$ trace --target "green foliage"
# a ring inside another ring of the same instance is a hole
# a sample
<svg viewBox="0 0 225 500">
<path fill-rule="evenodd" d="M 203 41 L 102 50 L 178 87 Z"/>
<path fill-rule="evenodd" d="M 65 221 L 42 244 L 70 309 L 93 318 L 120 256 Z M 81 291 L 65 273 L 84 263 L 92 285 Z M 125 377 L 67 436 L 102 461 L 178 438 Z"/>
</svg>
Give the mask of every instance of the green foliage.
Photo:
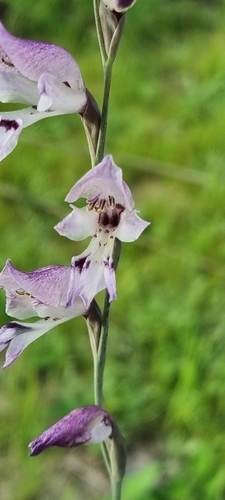
<svg viewBox="0 0 225 500">
<path fill-rule="evenodd" d="M 107 149 L 124 169 L 124 179 L 129 182 L 142 217 L 152 221 L 152 225 L 135 244 L 123 246 L 117 280 L 119 300 L 112 305 L 110 333 L 105 383 L 105 407 L 115 416 L 128 441 L 130 461 L 124 488 L 124 500 L 223 500 L 225 495 L 224 445 L 225 397 L 224 381 L 225 377 L 225 268 L 224 264 L 225 250 L 225 176 L 224 159 L 225 99 L 224 2 L 139 0 L 129 12 L 124 37 L 114 70 Z M 29 347 L 11 367 L 0 373 L 0 472 L 1 500 L 47 500 L 98 499 L 105 496 L 105 486 L 99 467 L 98 449 L 52 450 L 32 459 L 27 457 L 27 445 L 34 436 L 75 407 L 92 402 L 92 360 L 84 321 L 78 319 L 57 328 Z M 64 116 L 41 122 L 23 132 L 16 150 L 1 163 L 0 204 L 1 249 L 0 268 L 9 256 L 15 265 L 25 271 L 53 263 L 69 264 L 71 256 L 85 249 L 86 242 L 78 244 L 62 238 L 52 228 L 67 212 L 68 208 L 62 201 L 73 184 L 90 166 L 84 134 L 78 116 Z M 70 50 L 79 63 L 87 86 L 101 102 L 102 72 L 95 34 L 91 2 L 51 0 L 40 0 L 27 7 L 25 0 L 6 0 L 2 6 L 2 18 L 7 28 L 21 36 L 52 41 Z M 2 291 L 0 297 L 1 325 L 8 321 L 4 312 L 5 297 Z"/>
</svg>

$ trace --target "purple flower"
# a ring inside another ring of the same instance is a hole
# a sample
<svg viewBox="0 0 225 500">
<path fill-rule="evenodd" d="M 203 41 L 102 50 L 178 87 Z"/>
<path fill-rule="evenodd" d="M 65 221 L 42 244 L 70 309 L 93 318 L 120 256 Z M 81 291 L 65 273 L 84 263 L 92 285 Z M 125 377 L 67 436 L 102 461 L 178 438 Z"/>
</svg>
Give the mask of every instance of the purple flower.
<svg viewBox="0 0 225 500">
<path fill-rule="evenodd" d="M 29 444 L 30 452 L 30 456 L 35 456 L 37 455 L 50 446 L 69 447 L 75 447 L 87 443 L 99 443 L 111 437 L 113 432 L 113 422 L 111 416 L 103 409 L 99 406 L 95 405 L 89 405 L 74 410 L 60 420 L 36 438 Z"/>
<path fill-rule="evenodd" d="M 107 287 L 111 301 L 116 298 L 115 270 L 112 255 L 115 237 L 124 242 L 131 242 L 137 239 L 149 223 L 141 219 L 134 208 L 134 201 L 129 188 L 122 178 L 122 170 L 114 162 L 112 156 L 106 156 L 100 163 L 81 178 L 74 186 L 66 197 L 66 201 L 73 202 L 81 197 L 87 199 L 87 206 L 80 208 L 70 205 L 73 211 L 55 227 L 58 233 L 73 240 L 82 240 L 89 236 L 93 237 L 87 249 L 77 257 L 73 257 L 71 264 L 72 268 L 67 303 L 70 307 L 79 296 L 82 298 L 87 308 L 97 292 Z"/>
<path fill-rule="evenodd" d="M 124 12 L 134 5 L 134 3 L 137 1 L 135 0 L 103 0 L 104 5 L 109 9 L 109 10 L 114 11 L 121 13 Z"/>
<path fill-rule="evenodd" d="M 8 259 L 4 268 L 0 274 L 0 288 L 4 288 L 6 295 L 6 313 L 19 319 L 25 319 L 36 316 L 42 319 L 30 323 L 13 321 L 7 324 L 0 329 L 0 351 L 7 347 L 6 357 L 4 367 L 7 367 L 12 364 L 29 344 L 59 324 L 81 315 L 84 315 L 86 311 L 82 300 L 78 297 L 71 307 L 66 307 L 68 286 L 71 272 L 71 268 L 64 266 L 49 266 L 41 268 L 31 272 L 22 272 L 15 268 Z"/>
<path fill-rule="evenodd" d="M 14 102 L 28 104 L 28 108 L 16 111 L 2 113 L 0 119 L 0 160 L 6 157 L 15 147 L 22 129 L 44 118 L 64 114 L 84 111 L 87 101 L 86 91 L 79 68 L 71 55 L 61 47 L 51 44 L 20 39 L 10 34 L 0 22 L 0 99 L 3 103 Z"/>
</svg>

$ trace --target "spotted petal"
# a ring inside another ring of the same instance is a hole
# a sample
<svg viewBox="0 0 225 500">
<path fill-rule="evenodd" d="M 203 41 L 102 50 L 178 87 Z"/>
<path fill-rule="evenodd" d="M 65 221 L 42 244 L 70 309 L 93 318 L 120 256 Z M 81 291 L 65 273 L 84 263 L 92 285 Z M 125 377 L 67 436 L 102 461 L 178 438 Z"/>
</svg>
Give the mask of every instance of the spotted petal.
<svg viewBox="0 0 225 500">
<path fill-rule="evenodd" d="M 0 351 L 8 346 L 4 368 L 13 363 L 28 345 L 59 324 L 87 313 L 83 300 L 79 296 L 73 303 L 70 308 L 66 306 L 71 269 L 72 268 L 64 266 L 49 266 L 25 273 L 20 271 L 13 266 L 9 260 L 6 264 L 0 275 L 0 287 L 5 289 L 6 293 L 6 312 L 20 319 L 26 319 L 33 316 L 41 318 L 40 320 L 32 323 L 22 323 L 14 321 L 4 326 L 0 329 Z"/>
<path fill-rule="evenodd" d="M 5 368 L 11 365 L 19 356 L 23 352 L 25 348 L 37 339 L 59 324 L 64 322 L 71 318 L 65 317 L 56 320 L 49 318 L 40 320 L 34 323 L 28 323 L 12 322 L 5 325 L 0 329 L 0 350 L 2 350 L 6 347 L 8 347 L 5 360 L 3 367 Z"/>
<path fill-rule="evenodd" d="M 67 292 L 71 268 L 66 266 L 48 266 L 29 272 L 22 272 L 12 265 L 11 261 L 8 260 L 4 268 L 0 274 L 0 288 L 2 288 L 13 291 L 20 290 L 25 290 L 27 294 L 31 295 L 43 303 L 56 307 L 61 306 L 65 307 L 66 303 Z"/>
<path fill-rule="evenodd" d="M 112 259 L 110 256 L 110 249 L 105 246 L 103 253 L 95 239 L 92 239 L 87 249 L 83 253 L 78 256 L 73 258 L 71 262 L 71 271 L 70 282 L 68 292 L 67 305 L 72 306 L 79 296 L 81 297 L 87 310 L 91 302 L 97 293 L 106 288 L 108 289 L 110 301 L 115 300 L 116 298 L 116 290 L 114 264 Z"/>
<path fill-rule="evenodd" d="M 33 124 L 42 119 L 63 114 L 65 113 L 61 111 L 48 111 L 39 112 L 32 107 L 20 110 L 9 112 L 3 112 L 0 117 L 0 161 L 10 154 L 17 145 L 19 136 L 23 129 Z"/>
</svg>

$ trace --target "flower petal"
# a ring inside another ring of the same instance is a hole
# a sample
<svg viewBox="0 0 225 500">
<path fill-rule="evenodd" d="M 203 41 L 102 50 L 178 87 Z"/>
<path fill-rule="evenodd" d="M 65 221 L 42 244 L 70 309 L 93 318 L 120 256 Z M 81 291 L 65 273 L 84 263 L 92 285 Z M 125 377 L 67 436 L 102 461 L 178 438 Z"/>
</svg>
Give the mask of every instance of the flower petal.
<svg viewBox="0 0 225 500">
<path fill-rule="evenodd" d="M 43 73 L 40 77 L 38 81 L 38 90 L 41 97 L 40 97 L 37 108 L 39 112 L 45 111 L 50 108 L 55 111 L 58 111 L 64 113 L 70 113 L 81 112 L 87 102 L 87 97 L 85 88 L 78 89 L 74 90 L 69 87 L 64 83 L 59 80 L 59 78 L 48 73 Z"/>
<path fill-rule="evenodd" d="M 55 226 L 56 231 L 61 235 L 66 237 L 72 240 L 80 241 L 84 239 L 89 236 L 93 236 L 95 232 L 97 223 L 97 216 L 96 212 L 92 212 L 88 211 L 86 207 L 80 209 L 71 205 L 72 212 L 61 221 Z"/>
<path fill-rule="evenodd" d="M 142 219 L 137 215 L 136 211 L 132 211 L 131 213 L 124 218 L 116 229 L 114 233 L 115 235 L 120 241 L 125 242 L 132 242 L 136 240 L 144 230 L 146 227 L 150 225 L 150 223 Z"/>
<path fill-rule="evenodd" d="M 71 268 L 66 266 L 48 266 L 29 272 L 22 272 L 13 266 L 10 260 L 8 260 L 4 268 L 0 274 L 0 288 L 11 290 L 23 290 L 45 304 L 56 307 L 61 306 L 66 307 L 68 285 L 70 278 Z"/>
<path fill-rule="evenodd" d="M 30 456 L 36 456 L 48 447 L 52 446 L 67 447 L 75 447 L 87 443 L 94 443 L 101 442 L 112 436 L 113 428 L 113 422 L 111 416 L 99 406 L 95 405 L 88 405 L 74 410 L 60 420 L 35 439 L 29 444 L 30 452 Z"/>
<path fill-rule="evenodd" d="M 104 275 L 104 269 L 102 262 L 101 254 L 97 255 L 96 242 L 93 238 L 85 251 L 77 257 L 73 257 L 71 261 L 71 272 L 67 298 L 67 307 L 72 306 L 80 295 L 87 310 L 91 302 L 97 293 L 106 288 L 106 285 Z"/>
<path fill-rule="evenodd" d="M 5 157 L 11 153 L 16 146 L 18 141 L 18 138 L 21 132 L 23 127 L 22 125 L 23 121 L 19 118 L 11 119 L 11 120 L 6 118 L 2 116 L 0 116 L 0 161 L 4 159 Z"/>
<path fill-rule="evenodd" d="M 68 194 L 65 200 L 68 202 L 75 202 L 78 198 L 83 197 L 91 201 L 100 196 L 106 198 L 109 196 L 115 196 L 116 202 L 126 206 L 129 210 L 133 209 L 134 203 L 128 186 L 123 182 L 122 175 L 122 170 L 115 164 L 111 155 L 107 155 L 99 164 L 84 175 L 73 187 Z"/>
<path fill-rule="evenodd" d="M 53 319 L 50 318 L 46 319 L 40 320 L 34 323 L 28 323 L 12 322 L 5 325 L 0 329 L 0 345 L 8 346 L 5 362 L 3 368 L 10 366 L 19 356 L 27 346 L 50 330 L 59 324 L 64 322 L 68 320 L 68 318 Z"/>
<path fill-rule="evenodd" d="M 42 73 L 49 73 L 58 77 L 63 82 L 68 82 L 71 88 L 76 89 L 84 87 L 83 82 L 79 68 L 71 55 L 63 48 L 52 44 L 35 41 L 24 40 L 11 35 L 4 27 L 0 22 L 0 46 L 5 52 L 10 61 L 7 65 L 11 64 L 24 76 L 37 82 Z"/>
<path fill-rule="evenodd" d="M 10 316 L 15 317 L 18 319 L 22 319 L 23 320 L 37 315 L 37 314 L 32 304 L 30 297 L 24 294 L 15 293 L 14 291 L 8 290 L 6 288 L 6 314 Z"/>
<path fill-rule="evenodd" d="M 18 73 L 14 74 L 9 73 L 5 72 L 0 72 L 0 101 L 4 103 L 23 103 L 33 105 L 37 105 L 39 97 L 38 93 L 37 84 L 29 80 Z"/>
<path fill-rule="evenodd" d="M 117 296 L 116 295 L 116 283 L 114 265 L 113 259 L 109 256 L 107 258 L 103 260 L 104 268 L 104 275 L 107 291 L 108 289 L 109 296 L 109 300 L 110 302 L 114 300 L 116 300 Z"/>
</svg>

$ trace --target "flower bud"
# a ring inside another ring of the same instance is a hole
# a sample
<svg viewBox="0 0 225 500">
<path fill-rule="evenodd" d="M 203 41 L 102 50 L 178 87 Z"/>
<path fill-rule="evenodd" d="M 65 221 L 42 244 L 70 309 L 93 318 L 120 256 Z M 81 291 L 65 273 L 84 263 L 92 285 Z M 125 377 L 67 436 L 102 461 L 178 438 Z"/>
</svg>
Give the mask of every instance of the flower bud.
<svg viewBox="0 0 225 500">
<path fill-rule="evenodd" d="M 102 408 L 96 405 L 89 405 L 73 410 L 56 423 L 46 430 L 29 444 L 30 452 L 30 456 L 35 456 L 39 454 L 47 448 L 52 446 L 67 447 L 75 447 L 87 443 L 98 443 L 112 437 L 113 431 L 113 421 L 111 416 Z"/>
<path fill-rule="evenodd" d="M 112 11 L 116 11 L 117 12 L 122 13 L 126 11 L 131 7 L 133 6 L 136 0 L 103 0 L 103 2 L 108 9 Z"/>
</svg>

